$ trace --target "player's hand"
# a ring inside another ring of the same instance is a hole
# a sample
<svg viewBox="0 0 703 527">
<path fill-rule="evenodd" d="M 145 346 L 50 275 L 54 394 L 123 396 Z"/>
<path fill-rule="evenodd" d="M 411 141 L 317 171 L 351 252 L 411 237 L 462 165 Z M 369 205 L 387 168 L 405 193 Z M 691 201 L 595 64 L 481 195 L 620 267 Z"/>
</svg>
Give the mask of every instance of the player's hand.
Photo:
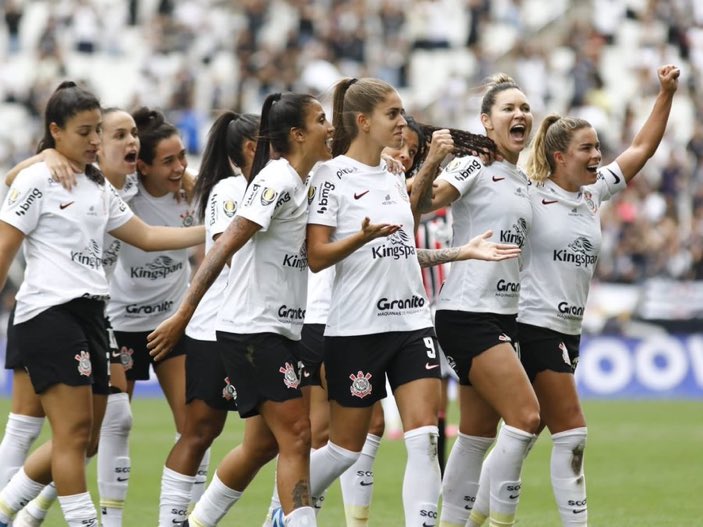
<svg viewBox="0 0 703 527">
<path fill-rule="evenodd" d="M 183 336 L 187 323 L 177 312 L 157 326 L 157 328 L 147 336 L 147 347 L 149 350 L 149 354 L 153 357 L 155 361 L 159 361 L 163 359 L 168 355 Z"/>
<path fill-rule="evenodd" d="M 517 245 L 511 244 L 500 244 L 488 241 L 493 235 L 493 231 L 489 230 L 473 238 L 466 244 L 459 248 L 459 254 L 457 260 L 463 260 L 472 259 L 490 261 L 501 261 L 518 257 L 521 253 L 521 249 Z"/>
<path fill-rule="evenodd" d="M 401 227 L 401 225 L 389 224 L 372 224 L 369 218 L 366 216 L 362 222 L 361 231 L 365 240 L 368 241 L 378 238 L 388 236 L 398 231 Z"/>
<path fill-rule="evenodd" d="M 433 132 L 425 162 L 430 162 L 441 163 L 447 155 L 452 153 L 454 150 L 454 141 L 449 130 L 447 129 L 441 129 Z"/>
<path fill-rule="evenodd" d="M 381 157 L 386 163 L 387 169 L 392 173 L 397 175 L 404 174 L 404 169 L 403 164 L 399 161 L 388 155 L 382 153 Z"/>
<path fill-rule="evenodd" d="M 677 90 L 680 73 L 680 69 L 674 65 L 670 64 L 659 67 L 657 71 L 658 76 L 662 91 L 674 93 Z"/>
<path fill-rule="evenodd" d="M 42 151 L 42 158 L 48 168 L 53 180 L 60 183 L 64 188 L 70 191 L 77 183 L 76 174 L 83 172 L 78 166 L 70 161 L 56 150 L 52 148 Z"/>
</svg>

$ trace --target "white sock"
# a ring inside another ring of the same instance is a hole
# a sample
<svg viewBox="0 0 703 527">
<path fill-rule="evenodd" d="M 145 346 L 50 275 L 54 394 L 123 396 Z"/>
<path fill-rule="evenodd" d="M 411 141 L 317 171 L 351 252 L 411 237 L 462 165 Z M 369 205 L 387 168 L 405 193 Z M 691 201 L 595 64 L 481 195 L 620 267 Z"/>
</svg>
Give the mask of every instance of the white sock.
<svg viewBox="0 0 703 527">
<path fill-rule="evenodd" d="M 192 492 L 190 500 L 190 503 L 194 504 L 198 502 L 205 490 L 207 480 L 211 454 L 211 450 L 209 447 L 204 454 L 195 476 L 195 480 L 192 488 Z"/>
<path fill-rule="evenodd" d="M 101 522 L 104 527 L 120 527 L 122 523 L 122 513 L 127 492 L 131 466 L 128 444 L 129 434 L 132 427 L 132 415 L 129 399 L 127 393 L 115 393 L 108 396 L 106 412 L 102 423 L 97 457 L 98 475 L 98 487 L 100 495 L 100 505 L 102 514 Z"/>
<path fill-rule="evenodd" d="M 534 434 L 504 424 L 498 434 L 494 451 L 492 463 L 490 470 L 490 503 L 489 526 L 494 527 L 513 526 L 521 489 L 520 475 L 524 458 L 533 441 Z"/>
<path fill-rule="evenodd" d="M 381 440 L 379 436 L 368 434 L 360 456 L 356 462 L 340 476 L 340 480 L 345 511 L 347 527 L 363 527 L 368 525 L 369 510 L 372 498 L 374 480 L 373 465 Z"/>
<path fill-rule="evenodd" d="M 406 527 L 420 527 L 428 524 L 435 525 L 437 521 L 437 505 L 441 489 L 441 477 L 437 451 L 438 430 L 437 426 L 424 426 L 406 432 L 404 436 L 407 453 L 407 460 L 402 492 Z"/>
<path fill-rule="evenodd" d="M 562 523 L 566 527 L 587 526 L 588 515 L 587 510 L 586 484 L 583 465 L 583 459 L 587 435 L 587 427 L 582 427 L 569 430 L 552 435 L 553 446 L 551 458 L 551 481 Z"/>
<path fill-rule="evenodd" d="M 187 515 L 187 510 L 190 500 L 195 480 L 195 476 L 183 475 L 165 466 L 162 472 L 159 508 L 159 526 L 164 527 L 172 527 L 176 524 L 185 520 Z"/>
<path fill-rule="evenodd" d="M 490 480 L 491 468 L 493 461 L 495 448 L 493 448 L 484 459 L 481 469 L 479 481 L 479 485 L 474 505 L 471 511 L 465 527 L 481 527 L 485 522 L 489 515 L 490 507 Z"/>
<path fill-rule="evenodd" d="M 38 520 L 43 520 L 46 516 L 49 509 L 56 499 L 57 495 L 55 484 L 52 482 L 43 488 L 39 495 L 29 502 L 29 504 L 23 509 L 34 518 Z"/>
<path fill-rule="evenodd" d="M 86 492 L 78 494 L 58 497 L 65 520 L 69 527 L 98 527 L 97 511 L 91 499 L 89 492 Z"/>
<path fill-rule="evenodd" d="M 321 502 L 320 498 L 331 484 L 346 470 L 356 462 L 360 455 L 360 452 L 352 452 L 329 441 L 326 445 L 311 454 L 310 465 L 310 478 L 311 496 L 312 502 L 317 505 L 316 510 L 317 512 L 321 506 Z"/>
<path fill-rule="evenodd" d="M 295 509 L 288 515 L 284 519 L 284 523 L 286 527 L 317 527 L 315 512 L 313 508 L 314 507 L 306 506 Z"/>
<path fill-rule="evenodd" d="M 442 507 L 440 521 L 440 527 L 464 527 L 476 501 L 482 464 L 486 453 L 495 439 L 468 435 L 459 433 L 450 453 L 445 469 L 442 486 Z"/>
<path fill-rule="evenodd" d="M 31 480 L 26 474 L 23 468 L 20 468 L 0 493 L 0 523 L 8 523 L 15 517 L 16 513 L 41 492 L 45 485 Z"/>
<path fill-rule="evenodd" d="M 220 479 L 217 473 L 215 473 L 210 483 L 188 518 L 192 527 L 214 527 L 226 514 L 229 510 L 242 496 L 242 492 L 237 491 L 226 486 Z"/>
<path fill-rule="evenodd" d="M 23 465 L 29 450 L 40 433 L 45 418 L 41 417 L 33 417 L 13 413 L 9 413 L 2 442 L 0 442 L 0 491 L 7 484 L 12 477 Z"/>
<path fill-rule="evenodd" d="M 267 512 L 266 518 L 262 527 L 272 527 L 272 517 L 275 510 L 281 507 L 277 486 L 277 473 L 275 470 L 274 475 L 273 490 L 268 511 Z M 312 453 L 315 450 L 311 450 Z"/>
</svg>

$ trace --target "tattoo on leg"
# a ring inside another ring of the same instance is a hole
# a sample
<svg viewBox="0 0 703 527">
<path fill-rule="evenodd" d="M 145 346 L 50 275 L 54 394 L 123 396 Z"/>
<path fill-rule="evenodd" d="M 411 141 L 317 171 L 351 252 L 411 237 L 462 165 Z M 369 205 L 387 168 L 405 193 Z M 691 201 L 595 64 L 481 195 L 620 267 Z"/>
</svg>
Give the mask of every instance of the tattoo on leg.
<svg viewBox="0 0 703 527">
<path fill-rule="evenodd" d="M 294 508 L 298 508 L 306 506 L 310 506 L 311 502 L 310 495 L 309 480 L 300 480 L 294 485 L 292 496 Z"/>
</svg>

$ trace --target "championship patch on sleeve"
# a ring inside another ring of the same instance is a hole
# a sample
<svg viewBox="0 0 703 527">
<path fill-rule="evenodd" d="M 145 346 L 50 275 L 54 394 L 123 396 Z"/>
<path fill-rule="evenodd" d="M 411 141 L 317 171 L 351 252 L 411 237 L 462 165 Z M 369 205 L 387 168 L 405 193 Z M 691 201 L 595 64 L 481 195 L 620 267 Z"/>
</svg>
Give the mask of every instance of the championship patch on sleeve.
<svg viewBox="0 0 703 527">
<path fill-rule="evenodd" d="M 476 157 L 464 157 L 455 159 L 448 164 L 446 168 L 446 173 L 458 181 L 464 181 L 480 171 L 483 167 L 483 165 Z"/>
</svg>

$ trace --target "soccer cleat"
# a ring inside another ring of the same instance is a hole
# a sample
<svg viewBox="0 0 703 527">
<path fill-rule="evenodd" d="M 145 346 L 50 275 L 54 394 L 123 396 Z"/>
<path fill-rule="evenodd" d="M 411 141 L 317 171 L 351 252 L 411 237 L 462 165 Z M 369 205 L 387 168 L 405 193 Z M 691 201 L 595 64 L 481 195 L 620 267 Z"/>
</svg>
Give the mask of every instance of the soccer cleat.
<svg viewBox="0 0 703 527">
<path fill-rule="evenodd" d="M 281 507 L 274 509 L 272 515 L 272 519 L 271 523 L 272 527 L 285 527 L 284 517 L 284 513 Z"/>
<path fill-rule="evenodd" d="M 38 519 L 31 515 L 25 508 L 19 511 L 13 523 L 13 527 L 38 527 L 42 525 L 44 519 Z"/>
</svg>

